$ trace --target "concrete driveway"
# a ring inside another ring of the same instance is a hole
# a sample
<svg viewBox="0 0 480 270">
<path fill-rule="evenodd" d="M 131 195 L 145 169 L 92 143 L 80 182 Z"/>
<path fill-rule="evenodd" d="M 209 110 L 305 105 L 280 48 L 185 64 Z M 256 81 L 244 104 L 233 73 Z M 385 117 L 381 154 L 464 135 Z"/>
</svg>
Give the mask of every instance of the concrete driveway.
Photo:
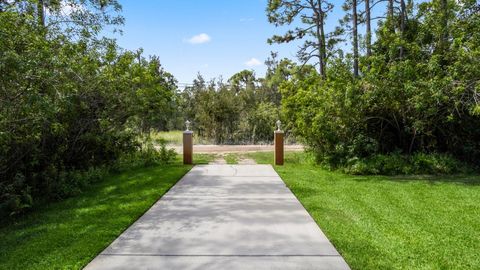
<svg viewBox="0 0 480 270">
<path fill-rule="evenodd" d="M 350 269 L 346 263 L 307 212 L 270 165 L 197 165 L 187 174 L 149 210 L 88 265 L 86 269 L 252 269 Z"/>
</svg>

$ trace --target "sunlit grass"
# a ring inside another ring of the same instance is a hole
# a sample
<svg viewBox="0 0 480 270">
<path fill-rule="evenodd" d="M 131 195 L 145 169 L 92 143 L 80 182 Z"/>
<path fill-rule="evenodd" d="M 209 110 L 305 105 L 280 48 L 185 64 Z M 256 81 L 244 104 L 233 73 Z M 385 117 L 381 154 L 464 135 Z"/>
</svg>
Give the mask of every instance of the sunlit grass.
<svg viewBox="0 0 480 270">
<path fill-rule="evenodd" d="M 0 269 L 79 269 L 84 266 L 106 247 L 132 223 L 137 219 L 189 170 L 191 166 L 180 165 L 177 160 L 176 164 L 139 169 L 107 177 L 103 181 L 92 186 L 81 195 L 36 209 L 8 224 L 0 225 Z M 206 162 L 208 157 L 204 156 L 197 156 L 198 161 Z"/>
<path fill-rule="evenodd" d="M 313 164 L 310 157 L 302 153 L 287 153 L 284 166 L 275 166 L 276 170 L 353 269 L 480 269 L 480 175 L 435 176 L 399 176 L 395 177 L 375 176 L 352 176 L 324 170 Z M 249 153 L 258 163 L 272 163 L 273 153 Z"/>
</svg>

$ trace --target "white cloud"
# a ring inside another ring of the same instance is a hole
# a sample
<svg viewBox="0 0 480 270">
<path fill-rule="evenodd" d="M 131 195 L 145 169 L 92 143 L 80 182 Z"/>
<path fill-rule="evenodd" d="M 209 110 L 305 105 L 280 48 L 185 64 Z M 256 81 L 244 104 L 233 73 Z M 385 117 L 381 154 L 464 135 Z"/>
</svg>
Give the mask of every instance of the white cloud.
<svg viewBox="0 0 480 270">
<path fill-rule="evenodd" d="M 250 22 L 254 21 L 254 18 L 242 18 L 241 17 L 240 22 Z"/>
<path fill-rule="evenodd" d="M 212 41 L 211 40 L 210 36 L 204 33 L 203 33 L 196 35 L 187 40 L 188 43 L 193 44 L 199 44 L 206 43 L 210 41 Z"/>
<path fill-rule="evenodd" d="M 263 64 L 259 61 L 259 60 L 255 58 L 252 58 L 246 62 L 245 63 L 246 66 L 250 67 L 259 66 Z"/>
</svg>

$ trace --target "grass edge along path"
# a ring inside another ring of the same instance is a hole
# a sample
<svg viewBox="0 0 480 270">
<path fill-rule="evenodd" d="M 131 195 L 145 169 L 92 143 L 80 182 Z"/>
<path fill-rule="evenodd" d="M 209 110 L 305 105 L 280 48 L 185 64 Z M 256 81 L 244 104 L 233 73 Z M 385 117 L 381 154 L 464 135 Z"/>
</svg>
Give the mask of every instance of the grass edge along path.
<svg viewBox="0 0 480 270">
<path fill-rule="evenodd" d="M 102 181 L 91 186 L 80 195 L 73 197 L 38 208 L 13 222 L 1 225 L 0 230 L 0 269 L 80 269 L 87 264 L 142 215 L 182 177 L 190 170 L 193 166 L 181 165 L 178 160 L 172 165 L 164 165 L 138 169 L 108 176 Z M 208 162 L 204 157 L 199 157 L 200 162 Z"/>
<path fill-rule="evenodd" d="M 352 269 L 480 269 L 480 175 L 433 176 L 355 176 L 324 170 L 311 162 L 305 153 L 286 153 L 285 166 L 274 166 L 276 170 L 344 258 Z M 273 153 L 253 153 L 248 155 L 260 164 L 273 163 Z"/>
</svg>

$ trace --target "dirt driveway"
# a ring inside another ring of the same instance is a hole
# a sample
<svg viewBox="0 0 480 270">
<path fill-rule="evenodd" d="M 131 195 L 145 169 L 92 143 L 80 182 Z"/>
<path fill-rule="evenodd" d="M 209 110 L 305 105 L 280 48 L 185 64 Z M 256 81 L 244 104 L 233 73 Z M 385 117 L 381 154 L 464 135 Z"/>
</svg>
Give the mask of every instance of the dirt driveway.
<svg viewBox="0 0 480 270">
<path fill-rule="evenodd" d="M 234 153 L 255 152 L 265 152 L 274 151 L 274 145 L 193 145 L 193 153 Z M 284 151 L 303 151 L 303 145 L 285 145 Z M 174 148 L 176 152 L 180 154 L 184 152 L 182 146 L 174 145 L 170 146 L 169 144 L 168 148 Z"/>
</svg>

